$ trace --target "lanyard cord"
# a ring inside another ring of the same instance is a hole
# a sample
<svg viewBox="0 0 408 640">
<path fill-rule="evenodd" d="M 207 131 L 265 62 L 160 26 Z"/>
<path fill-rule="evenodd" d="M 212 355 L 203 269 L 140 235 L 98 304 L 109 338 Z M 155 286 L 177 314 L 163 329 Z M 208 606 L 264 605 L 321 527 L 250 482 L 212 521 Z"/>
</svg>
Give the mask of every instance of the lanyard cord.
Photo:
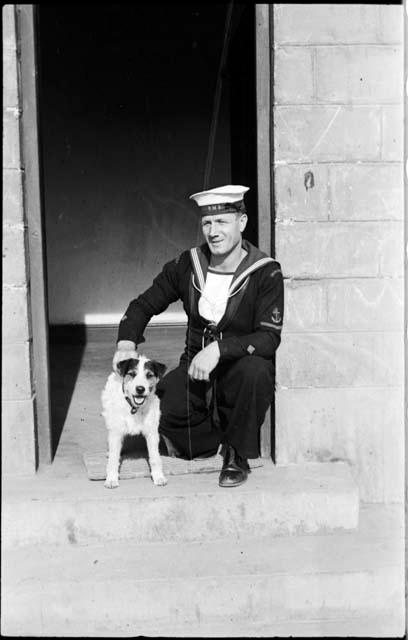
<svg viewBox="0 0 408 640">
<path fill-rule="evenodd" d="M 190 297 L 189 306 L 190 315 L 188 319 L 187 332 L 187 382 L 186 386 L 187 394 L 186 392 L 187 414 L 188 431 L 189 451 L 189 457 L 190 461 L 193 459 L 192 452 L 191 429 L 190 412 L 190 377 L 188 373 L 188 369 L 190 365 L 191 334 L 191 318 L 193 313 L 194 305 L 194 297 L 193 292 L 191 289 L 189 292 Z M 191 462 L 190 463 L 190 472 L 192 471 Z"/>
<path fill-rule="evenodd" d="M 223 77 L 227 60 L 228 51 L 231 33 L 231 25 L 234 5 L 233 0 L 231 0 L 228 5 L 225 22 L 223 46 L 217 76 L 216 87 L 214 97 L 212 117 L 207 152 L 203 184 L 203 190 L 207 190 L 209 186 L 213 161 L 216 133 L 218 122 L 222 91 Z M 197 240 L 196 244 L 199 244 L 201 228 L 199 223 L 197 233 Z"/>
<path fill-rule="evenodd" d="M 224 37 L 223 45 L 217 77 L 216 88 L 214 98 L 212 118 L 208 146 L 205 169 L 204 178 L 203 190 L 208 189 L 210 179 L 213 160 L 216 132 L 219 114 L 222 88 L 222 78 L 226 63 L 231 32 L 231 23 L 233 11 L 233 0 L 231 0 L 228 5 L 225 24 Z M 190 460 L 192 460 L 191 428 L 190 415 L 190 404 L 189 400 L 190 392 L 190 379 L 187 372 L 187 412 Z M 190 322 L 193 310 L 194 300 L 193 290 L 190 291 L 190 317 L 188 321 L 187 334 L 187 349 L 189 354 L 191 345 L 190 336 Z M 197 233 L 197 244 L 199 244 L 199 239 L 201 231 L 201 226 L 199 222 Z M 189 366 L 189 357 L 186 364 Z M 194 274 L 192 281 L 194 287 Z"/>
<path fill-rule="evenodd" d="M 216 133 L 218 121 L 221 97 L 222 89 L 222 81 L 226 63 L 231 32 L 231 24 L 233 9 L 233 0 L 231 0 L 228 6 L 227 11 L 225 26 L 223 47 L 219 66 L 215 93 L 211 126 L 208 147 L 205 170 L 204 179 L 203 190 L 208 189 L 211 173 Z"/>
</svg>

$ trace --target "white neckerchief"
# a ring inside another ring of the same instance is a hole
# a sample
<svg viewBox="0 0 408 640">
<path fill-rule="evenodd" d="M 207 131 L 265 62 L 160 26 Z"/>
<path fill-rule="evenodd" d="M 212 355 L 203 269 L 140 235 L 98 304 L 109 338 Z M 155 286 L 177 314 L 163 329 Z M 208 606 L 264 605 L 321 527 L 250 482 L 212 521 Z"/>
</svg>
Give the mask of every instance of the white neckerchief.
<svg viewBox="0 0 408 640">
<path fill-rule="evenodd" d="M 198 305 L 198 309 L 201 316 L 206 319 L 217 324 L 224 315 L 230 293 L 229 290 L 234 273 L 228 272 L 219 272 L 212 270 L 209 266 L 205 283 Z"/>
</svg>

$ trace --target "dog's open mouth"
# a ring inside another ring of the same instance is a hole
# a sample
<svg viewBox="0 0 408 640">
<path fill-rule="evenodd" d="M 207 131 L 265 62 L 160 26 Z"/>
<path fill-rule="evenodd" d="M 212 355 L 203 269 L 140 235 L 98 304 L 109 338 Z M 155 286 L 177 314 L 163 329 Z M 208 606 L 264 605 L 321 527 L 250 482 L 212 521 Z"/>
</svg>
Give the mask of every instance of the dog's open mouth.
<svg viewBox="0 0 408 640">
<path fill-rule="evenodd" d="M 147 396 L 138 395 L 134 395 L 128 396 L 125 395 L 126 400 L 130 406 L 131 408 L 131 413 L 133 414 L 137 412 L 138 408 L 142 406 L 143 405 L 145 401 Z"/>
</svg>

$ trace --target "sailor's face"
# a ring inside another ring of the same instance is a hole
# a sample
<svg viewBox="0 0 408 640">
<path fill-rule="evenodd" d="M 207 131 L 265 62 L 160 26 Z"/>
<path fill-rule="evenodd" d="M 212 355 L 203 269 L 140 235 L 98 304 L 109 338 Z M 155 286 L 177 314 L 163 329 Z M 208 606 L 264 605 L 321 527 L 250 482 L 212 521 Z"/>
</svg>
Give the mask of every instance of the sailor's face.
<svg viewBox="0 0 408 640">
<path fill-rule="evenodd" d="M 201 221 L 203 234 L 206 241 L 212 254 L 219 256 L 225 255 L 231 252 L 241 241 L 242 233 L 245 228 L 247 220 L 246 214 L 238 215 L 234 213 L 223 213 L 203 216 Z"/>
</svg>

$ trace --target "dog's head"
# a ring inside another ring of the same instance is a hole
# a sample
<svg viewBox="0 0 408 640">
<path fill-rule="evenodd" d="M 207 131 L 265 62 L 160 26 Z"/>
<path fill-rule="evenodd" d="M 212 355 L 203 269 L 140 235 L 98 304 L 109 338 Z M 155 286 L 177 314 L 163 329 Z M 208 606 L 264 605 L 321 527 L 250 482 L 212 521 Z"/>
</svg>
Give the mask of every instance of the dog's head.
<svg viewBox="0 0 408 640">
<path fill-rule="evenodd" d="M 122 388 L 124 395 L 131 407 L 132 413 L 135 413 L 139 407 L 143 406 L 147 398 L 155 392 L 158 381 L 164 374 L 166 370 L 166 366 L 154 360 L 150 360 L 144 356 L 141 356 L 137 359 L 129 359 L 121 361 L 117 364 L 117 370 L 122 379 Z"/>
</svg>

